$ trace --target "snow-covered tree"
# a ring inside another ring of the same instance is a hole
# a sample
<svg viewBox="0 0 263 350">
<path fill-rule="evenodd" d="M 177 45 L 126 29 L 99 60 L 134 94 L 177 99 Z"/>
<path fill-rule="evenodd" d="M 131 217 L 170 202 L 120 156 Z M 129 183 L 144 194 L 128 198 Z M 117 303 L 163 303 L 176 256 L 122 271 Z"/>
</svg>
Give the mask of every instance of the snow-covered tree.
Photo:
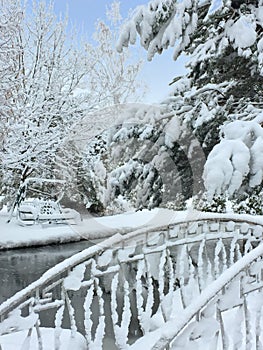
<svg viewBox="0 0 263 350">
<path fill-rule="evenodd" d="M 263 67 L 263 2 L 259 0 L 252 1 L 240 0 L 211 0 L 207 1 L 199 0 L 152 0 L 148 4 L 138 7 L 124 25 L 118 44 L 119 52 L 123 47 L 136 43 L 136 36 L 140 35 L 140 43 L 148 52 L 148 59 L 168 48 L 173 46 L 175 60 L 181 55 L 188 56 L 187 66 L 190 72 L 184 77 L 174 79 L 174 93 L 168 102 L 183 123 L 189 127 L 200 143 L 208 160 L 205 167 L 204 178 L 209 197 L 227 191 L 229 195 L 236 196 L 245 191 L 248 193 L 258 186 L 262 186 L 263 177 L 260 158 L 261 140 L 261 127 Z"/>
<path fill-rule="evenodd" d="M 10 8 L 16 8 L 19 15 L 19 26 L 13 27 L 12 20 L 8 19 L 9 26 L 17 30 L 10 35 L 12 42 L 11 49 L 18 48 L 12 56 L 7 49 L 3 47 L 1 59 L 9 61 L 11 66 L 16 68 L 15 74 L 6 79 L 5 85 L 6 91 L 10 90 L 12 103 L 7 119 L 0 120 L 8 131 L 3 136 L 1 163 L 4 175 L 2 193 L 12 197 L 18 186 L 29 176 L 64 178 L 69 184 L 76 181 L 81 154 L 75 142 L 75 135 L 81 133 L 79 129 L 82 119 L 89 119 L 90 112 L 120 101 L 119 96 L 130 96 L 137 85 L 136 79 L 140 66 L 139 61 L 128 61 L 128 53 L 121 55 L 111 49 L 113 37 L 112 30 L 106 24 L 101 21 L 95 35 L 99 45 L 90 44 L 84 39 L 77 38 L 77 33 L 68 34 L 67 20 L 55 16 L 52 3 L 33 1 L 32 13 L 27 13 L 24 7 L 18 1 L 10 0 Z M 0 20 L 5 24 L 6 17 L 5 12 L 0 12 Z M 90 134 L 85 141 L 89 141 Z M 1 108 L 1 114 L 5 111 Z M 123 103 L 126 98 L 122 97 Z"/>
<path fill-rule="evenodd" d="M 131 59 L 131 54 L 128 50 L 124 50 L 121 54 L 116 54 L 116 44 L 122 19 L 120 12 L 120 2 L 114 1 L 107 10 L 107 17 L 109 24 L 99 19 L 96 24 L 96 30 L 93 36 L 95 43 L 94 47 L 89 46 L 89 53 L 93 58 L 95 62 L 93 66 L 92 73 L 90 77 L 89 86 L 92 99 L 99 102 L 99 107 L 111 106 L 128 102 L 133 102 L 142 97 L 144 93 L 144 87 L 142 81 L 136 81 L 138 73 L 142 64 L 142 60 L 137 57 L 134 60 L 135 50 L 133 53 L 133 59 Z"/>
<path fill-rule="evenodd" d="M 204 63 L 209 64 L 210 59 L 222 57 L 227 49 L 231 49 L 237 53 L 238 57 L 250 58 L 253 54 L 257 57 L 256 62 L 261 71 L 262 58 L 260 54 L 262 50 L 261 30 L 260 29 L 262 22 L 262 0 L 249 1 L 243 0 L 238 1 L 234 0 L 208 0 L 210 1 L 196 0 L 191 1 L 187 0 L 178 1 L 176 0 L 152 0 L 147 5 L 138 7 L 133 14 L 131 19 L 127 21 L 120 37 L 118 47 L 121 52 L 123 46 L 135 43 L 137 32 L 141 39 L 141 44 L 148 52 L 148 59 L 152 59 L 155 53 L 160 53 L 169 47 L 175 47 L 173 59 L 177 59 L 182 53 L 191 54 L 192 58 L 190 66 L 195 67 L 198 65 L 203 72 L 205 67 Z"/>
<path fill-rule="evenodd" d="M 86 149 L 86 156 L 84 166 L 84 174 L 89 174 L 89 181 L 84 181 L 91 192 L 85 202 L 89 207 L 112 212 L 126 209 L 131 207 L 139 209 L 144 208 L 152 208 L 158 206 L 166 206 L 183 209 L 183 199 L 188 198 L 200 190 L 201 183 L 194 180 L 201 178 L 204 160 L 203 152 L 197 141 L 166 104 L 162 105 L 129 104 L 120 106 L 117 113 L 119 117 L 109 131 L 105 133 Z M 195 164 L 196 159 L 203 161 Z"/>
<path fill-rule="evenodd" d="M 0 101 L 1 105 L 0 114 L 0 133 L 1 151 L 3 148 L 3 144 L 5 136 L 8 132 L 8 126 L 12 113 L 13 99 L 12 97 L 13 93 L 17 88 L 17 83 L 16 79 L 18 75 L 18 66 L 14 63 L 20 52 L 20 48 L 16 40 L 18 34 L 20 29 L 20 24 L 22 16 L 22 12 L 17 3 L 17 2 L 11 0 L 7 1 L 0 1 L 0 74 Z"/>
<path fill-rule="evenodd" d="M 12 192 L 18 185 L 20 181 L 24 181 L 29 175 L 45 177 L 56 176 L 63 177 L 66 167 L 66 162 L 59 152 L 69 129 L 76 119 L 82 116 L 83 108 L 86 98 L 79 96 L 74 96 L 74 91 L 81 82 L 87 72 L 91 70 L 92 64 L 84 52 L 78 52 L 66 39 L 65 35 L 67 22 L 63 20 L 57 21 L 51 5 L 47 6 L 43 3 L 34 3 L 32 17 L 23 16 L 19 30 L 13 40 L 17 42 L 20 49 L 17 55 L 13 57 L 13 66 L 18 67 L 15 79 L 16 88 L 12 90 L 12 107 L 9 117 L 5 124 L 8 128 L 8 133 L 4 136 L 2 160 L 4 174 L 4 186 L 3 190 L 12 196 Z M 12 79 L 6 83 L 11 87 Z"/>
</svg>

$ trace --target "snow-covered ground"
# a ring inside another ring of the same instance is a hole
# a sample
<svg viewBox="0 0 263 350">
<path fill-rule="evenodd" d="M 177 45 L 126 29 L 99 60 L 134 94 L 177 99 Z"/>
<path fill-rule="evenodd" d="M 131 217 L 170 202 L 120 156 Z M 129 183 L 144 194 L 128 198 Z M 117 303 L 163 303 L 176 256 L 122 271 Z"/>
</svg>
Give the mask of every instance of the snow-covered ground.
<svg viewBox="0 0 263 350">
<path fill-rule="evenodd" d="M 85 239 L 96 242 L 97 241 L 111 236 L 117 233 L 124 234 L 128 232 L 133 231 L 139 228 L 150 227 L 159 227 L 182 221 L 218 218 L 226 218 L 230 220 L 242 220 L 255 223 L 263 226 L 263 218 L 260 216 L 242 215 L 230 213 L 225 214 L 209 213 L 200 212 L 193 210 L 178 212 L 166 209 L 156 209 L 150 210 L 134 211 L 112 216 L 96 217 L 91 215 L 84 217 L 80 223 L 75 225 L 69 224 L 36 224 L 28 226 L 20 226 L 15 217 L 7 224 L 8 215 L 3 209 L 0 213 L 0 249 L 6 249 L 33 246 L 37 246 L 49 244 L 73 242 Z"/>
<path fill-rule="evenodd" d="M 4 211 L 0 211 L 0 249 L 15 248 L 21 247 L 42 245 L 56 243 L 62 243 L 78 241 L 83 239 L 94 240 L 106 238 L 116 233 L 125 233 L 143 227 L 157 225 L 165 225 L 183 215 L 172 211 L 163 209 L 155 209 L 153 210 L 144 210 L 136 212 L 129 212 L 122 214 L 113 216 L 99 217 L 87 216 L 78 224 L 74 225 L 70 224 L 36 224 L 28 226 L 23 226 L 19 225 L 15 217 L 7 224 L 8 214 Z"/>
</svg>

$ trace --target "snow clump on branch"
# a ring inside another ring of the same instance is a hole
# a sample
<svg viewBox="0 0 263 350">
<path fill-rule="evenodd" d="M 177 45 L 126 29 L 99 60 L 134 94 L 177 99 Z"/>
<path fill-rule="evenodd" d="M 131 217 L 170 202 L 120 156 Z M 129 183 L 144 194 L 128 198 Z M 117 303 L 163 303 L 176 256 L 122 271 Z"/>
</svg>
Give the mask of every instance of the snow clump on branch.
<svg viewBox="0 0 263 350">
<path fill-rule="evenodd" d="M 234 192 L 239 190 L 243 183 L 243 182 L 247 175 L 249 179 L 249 184 L 252 188 L 260 184 L 263 178 L 263 162 L 262 158 L 263 146 L 263 130 L 256 120 L 250 121 L 241 121 L 237 120 L 222 127 L 222 139 L 220 143 L 216 145 L 210 153 L 206 162 L 203 175 L 209 199 L 216 195 L 220 194 L 227 190 L 229 196 L 233 196 Z"/>
</svg>

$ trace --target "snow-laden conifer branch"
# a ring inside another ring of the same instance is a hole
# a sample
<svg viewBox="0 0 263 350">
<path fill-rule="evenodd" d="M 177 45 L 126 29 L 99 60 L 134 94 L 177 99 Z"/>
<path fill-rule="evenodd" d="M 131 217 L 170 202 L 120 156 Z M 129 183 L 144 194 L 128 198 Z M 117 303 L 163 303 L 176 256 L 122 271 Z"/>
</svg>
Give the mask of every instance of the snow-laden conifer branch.
<svg viewBox="0 0 263 350">
<path fill-rule="evenodd" d="M 262 5 L 258 2 L 251 4 L 241 1 L 237 8 L 233 2 L 224 0 L 220 1 L 210 0 L 206 2 L 199 0 L 192 1 L 186 0 L 181 1 L 171 0 L 151 0 L 148 4 L 138 7 L 124 25 L 117 47 L 120 52 L 124 46 L 135 43 L 137 34 L 141 40 L 141 44 L 148 52 L 148 58 L 151 59 L 156 52 L 161 52 L 169 47 L 175 47 L 174 56 L 176 60 L 183 52 L 193 54 L 193 66 L 196 66 L 199 61 L 207 60 L 212 57 L 219 57 L 228 46 L 232 47 L 240 56 L 248 58 L 255 54 L 258 58 L 259 71 L 262 69 L 262 41 L 260 28 L 263 26 Z M 198 45 L 192 40 L 199 36 Z"/>
</svg>

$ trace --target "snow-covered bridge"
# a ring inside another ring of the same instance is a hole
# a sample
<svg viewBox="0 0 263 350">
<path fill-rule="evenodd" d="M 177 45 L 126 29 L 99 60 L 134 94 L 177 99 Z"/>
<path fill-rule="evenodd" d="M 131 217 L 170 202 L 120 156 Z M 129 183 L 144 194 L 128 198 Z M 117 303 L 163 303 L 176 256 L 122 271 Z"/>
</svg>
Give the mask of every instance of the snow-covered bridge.
<svg viewBox="0 0 263 350">
<path fill-rule="evenodd" d="M 204 215 L 198 219 L 189 219 L 166 226 L 141 229 L 125 235 L 118 234 L 65 260 L 48 271 L 38 280 L 0 305 L 0 349 L 5 350 L 13 349 L 11 343 L 20 338 L 20 349 L 65 349 L 69 346 L 81 349 L 124 349 L 130 347 L 134 349 L 240 349 L 262 349 L 263 310 L 263 248 L 262 241 L 263 225 L 255 220 L 245 221 L 241 218 L 224 215 Z"/>
</svg>

